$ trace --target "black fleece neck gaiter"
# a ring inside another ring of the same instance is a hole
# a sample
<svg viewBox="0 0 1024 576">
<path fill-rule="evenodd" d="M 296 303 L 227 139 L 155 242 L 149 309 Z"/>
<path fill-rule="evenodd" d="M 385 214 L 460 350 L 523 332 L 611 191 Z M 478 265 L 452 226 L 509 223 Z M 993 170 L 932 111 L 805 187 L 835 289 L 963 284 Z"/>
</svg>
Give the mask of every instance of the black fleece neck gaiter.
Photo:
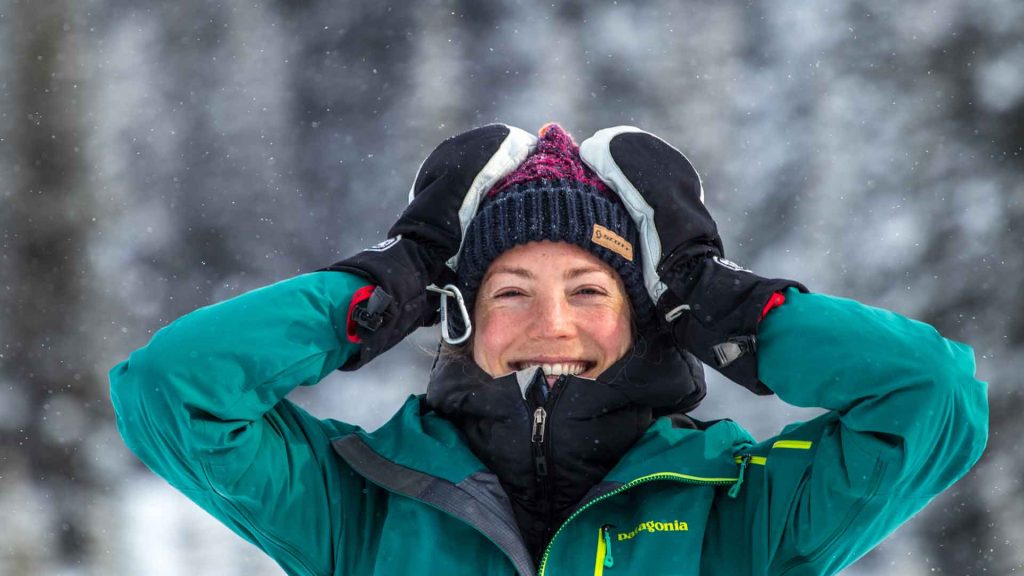
<svg viewBox="0 0 1024 576">
<path fill-rule="evenodd" d="M 492 379 L 468 357 L 438 358 L 427 391 L 428 406 L 452 421 L 463 432 L 472 451 L 497 476 L 509 499 L 518 525 L 529 551 L 537 562 L 555 531 L 572 513 L 586 493 L 606 476 L 653 422 L 656 414 L 691 411 L 703 397 L 705 389 L 701 364 L 686 353 L 645 344 L 635 348 L 595 380 L 563 375 L 549 390 L 542 372 L 535 368 Z"/>
</svg>

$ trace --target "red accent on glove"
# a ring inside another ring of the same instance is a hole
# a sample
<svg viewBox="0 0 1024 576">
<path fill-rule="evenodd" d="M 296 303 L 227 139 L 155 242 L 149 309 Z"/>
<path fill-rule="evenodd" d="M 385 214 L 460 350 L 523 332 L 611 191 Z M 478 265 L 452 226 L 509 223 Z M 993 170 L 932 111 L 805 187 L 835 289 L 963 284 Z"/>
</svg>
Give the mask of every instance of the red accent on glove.
<svg viewBox="0 0 1024 576">
<path fill-rule="evenodd" d="M 785 296 L 780 292 L 774 292 L 768 302 L 767 302 L 763 308 L 759 320 L 763 320 L 769 311 L 777 307 L 782 305 L 785 301 Z"/>
<path fill-rule="evenodd" d="M 351 299 L 346 322 L 346 334 L 349 341 L 357 344 L 362 343 L 356 332 L 356 323 L 353 319 L 352 315 L 355 308 L 358 304 L 370 298 L 376 286 L 368 285 L 357 290 Z"/>
</svg>

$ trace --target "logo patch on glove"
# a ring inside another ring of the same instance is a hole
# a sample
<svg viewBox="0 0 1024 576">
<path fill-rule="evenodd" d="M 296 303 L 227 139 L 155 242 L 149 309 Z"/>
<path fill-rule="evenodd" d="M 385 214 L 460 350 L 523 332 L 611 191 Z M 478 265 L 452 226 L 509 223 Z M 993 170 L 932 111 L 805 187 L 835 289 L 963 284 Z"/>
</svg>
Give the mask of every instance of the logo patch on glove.
<svg viewBox="0 0 1024 576">
<path fill-rule="evenodd" d="M 381 242 L 370 247 L 365 249 L 365 251 L 369 251 L 382 252 L 386 250 L 395 244 L 402 238 L 400 234 L 394 237 L 389 238 Z"/>
<path fill-rule="evenodd" d="M 746 269 L 732 261 L 718 256 L 713 256 L 713 260 L 722 266 L 729 269 L 740 272 L 751 272 L 750 270 Z"/>
<path fill-rule="evenodd" d="M 632 244 L 614 232 L 598 224 L 594 224 L 591 241 L 618 254 L 629 261 L 633 262 L 633 248 Z"/>
</svg>

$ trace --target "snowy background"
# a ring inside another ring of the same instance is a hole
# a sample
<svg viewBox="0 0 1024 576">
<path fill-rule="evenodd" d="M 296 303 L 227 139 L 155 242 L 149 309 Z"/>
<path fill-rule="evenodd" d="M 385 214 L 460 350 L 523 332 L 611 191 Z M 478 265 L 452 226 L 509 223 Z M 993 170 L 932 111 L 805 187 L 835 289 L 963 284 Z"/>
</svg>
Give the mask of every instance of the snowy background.
<svg viewBox="0 0 1024 576">
<path fill-rule="evenodd" d="M 628 122 L 654 131 L 687 152 L 700 171 L 729 256 L 760 273 L 799 279 L 813 290 L 849 297 L 932 323 L 947 336 L 973 345 L 980 377 L 991 384 L 992 417 L 989 450 L 971 474 L 844 574 L 960 575 L 1024 573 L 1024 399 L 1020 387 L 1024 364 L 1024 1 L 964 0 L 769 2 L 651 0 L 638 2 L 426 1 L 408 3 L 271 0 L 141 3 L 122 0 L 0 0 L 0 575 L 278 575 L 281 569 L 150 474 L 124 447 L 113 425 L 105 372 L 171 320 L 196 308 L 329 263 L 381 239 L 400 209 L 418 163 L 442 138 L 486 122 L 503 121 L 534 131 L 546 121 L 559 121 L 581 140 L 599 128 Z M 422 391 L 437 329 L 423 331 L 359 373 L 334 376 L 292 397 L 316 414 L 375 428 L 410 394 Z M 714 378 L 700 417 L 731 416 L 762 438 L 809 414 Z"/>
</svg>

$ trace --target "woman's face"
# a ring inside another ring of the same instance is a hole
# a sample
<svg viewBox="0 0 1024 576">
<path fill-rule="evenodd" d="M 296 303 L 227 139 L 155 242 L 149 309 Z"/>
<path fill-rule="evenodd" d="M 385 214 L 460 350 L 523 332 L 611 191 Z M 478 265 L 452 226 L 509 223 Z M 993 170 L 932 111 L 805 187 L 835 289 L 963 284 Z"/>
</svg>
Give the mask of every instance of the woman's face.
<svg viewBox="0 0 1024 576">
<path fill-rule="evenodd" d="M 476 329 L 473 342 L 473 357 L 477 364 L 491 376 L 496 377 L 532 366 L 542 366 L 550 387 L 560 374 L 574 374 L 594 378 L 623 356 L 631 345 L 630 304 L 621 280 L 612 268 L 584 249 L 567 243 L 543 241 L 519 246 L 504 253 L 490 265 L 479 289 L 474 314 Z"/>
</svg>

